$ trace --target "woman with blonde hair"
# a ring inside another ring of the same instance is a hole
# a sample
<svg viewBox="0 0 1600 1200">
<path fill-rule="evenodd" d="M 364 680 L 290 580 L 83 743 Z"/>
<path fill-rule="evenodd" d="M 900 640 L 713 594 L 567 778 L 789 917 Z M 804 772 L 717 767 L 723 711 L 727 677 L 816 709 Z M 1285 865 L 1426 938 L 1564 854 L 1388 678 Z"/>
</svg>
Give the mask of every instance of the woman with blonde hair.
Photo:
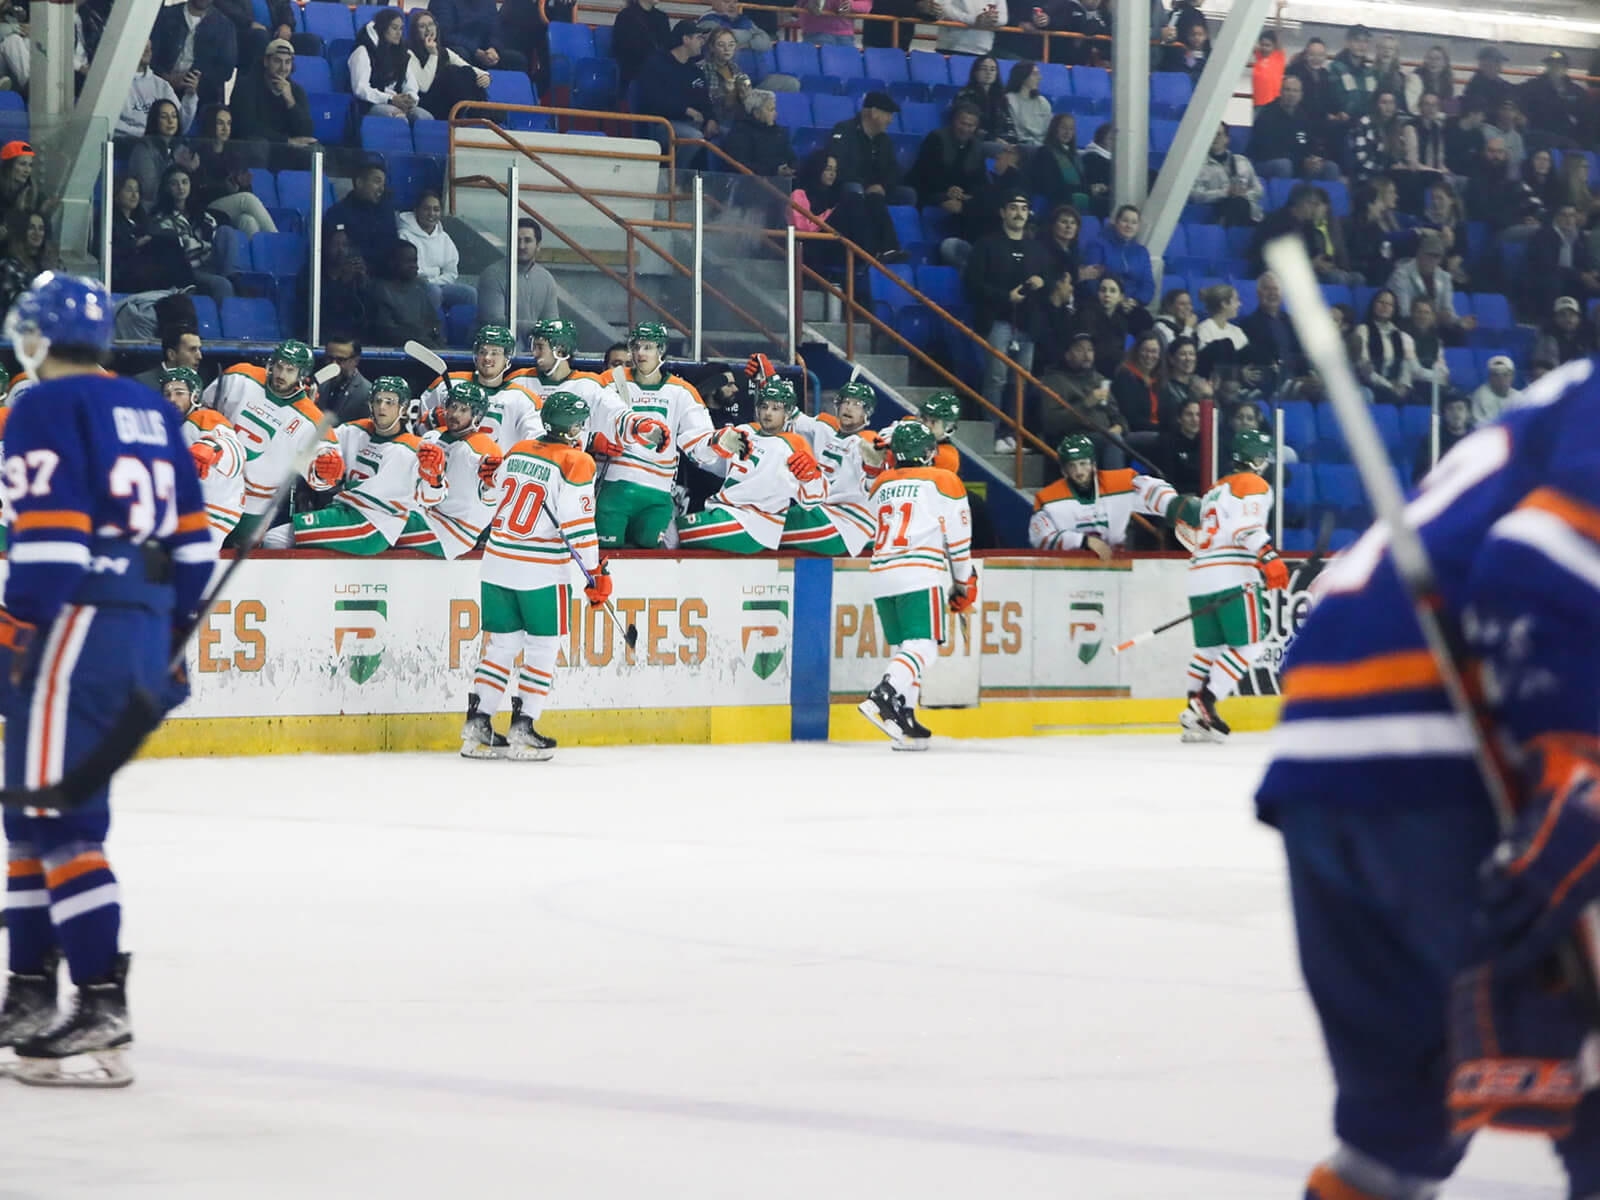
<svg viewBox="0 0 1600 1200">
<path fill-rule="evenodd" d="M 1214 379 L 1232 373 L 1249 341 L 1248 335 L 1234 322 L 1240 311 L 1240 300 L 1237 290 L 1231 284 L 1215 284 L 1203 290 L 1199 296 L 1207 314 L 1205 319 L 1198 324 L 1195 335 L 1198 349 L 1198 370 L 1201 375 Z"/>
</svg>

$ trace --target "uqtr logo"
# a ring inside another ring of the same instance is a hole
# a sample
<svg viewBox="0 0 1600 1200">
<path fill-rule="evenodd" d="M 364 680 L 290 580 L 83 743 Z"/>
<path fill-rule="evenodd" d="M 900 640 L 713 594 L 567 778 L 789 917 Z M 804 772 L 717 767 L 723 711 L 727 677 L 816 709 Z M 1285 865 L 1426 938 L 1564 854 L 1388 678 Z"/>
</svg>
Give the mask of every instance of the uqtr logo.
<svg viewBox="0 0 1600 1200">
<path fill-rule="evenodd" d="M 771 678 L 783 664 L 790 634 L 789 600 L 777 599 L 743 601 L 745 622 L 741 631 L 741 652 L 744 659 L 758 677 L 764 680 Z"/>
<path fill-rule="evenodd" d="M 384 636 L 387 625 L 387 601 L 380 599 L 335 599 L 334 649 L 352 680 L 360 686 L 372 678 L 382 664 Z M 353 591 L 359 589 L 340 586 L 337 591 Z"/>
</svg>

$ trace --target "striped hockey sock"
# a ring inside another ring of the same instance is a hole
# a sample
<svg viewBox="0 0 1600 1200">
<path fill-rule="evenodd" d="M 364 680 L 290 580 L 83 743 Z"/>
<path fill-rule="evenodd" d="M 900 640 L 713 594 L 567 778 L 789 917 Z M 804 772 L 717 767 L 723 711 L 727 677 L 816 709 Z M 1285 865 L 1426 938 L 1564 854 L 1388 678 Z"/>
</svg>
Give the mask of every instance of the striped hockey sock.
<svg viewBox="0 0 1600 1200">
<path fill-rule="evenodd" d="M 522 701 L 522 712 L 536 722 L 544 710 L 554 679 L 554 669 L 561 638 L 529 636 L 523 647 L 518 693 Z"/>
<path fill-rule="evenodd" d="M 501 701 L 510 685 L 512 671 L 523 645 L 524 634 L 518 633 L 490 633 L 483 657 L 473 677 L 472 690 L 480 696 L 480 710 L 491 715 L 498 711 Z"/>
<path fill-rule="evenodd" d="M 110 971 L 116 959 L 120 921 L 119 888 L 99 843 L 72 843 L 47 856 L 44 863 L 50 902 L 49 914 L 75 984 L 100 979 Z"/>
<path fill-rule="evenodd" d="M 9 942 L 9 970 L 25 974 L 35 974 L 41 970 L 47 955 L 56 942 L 50 915 L 50 894 L 47 888 L 44 865 L 36 856 L 33 844 L 13 842 L 9 848 L 5 913 Z"/>
<path fill-rule="evenodd" d="M 937 653 L 937 644 L 929 639 L 913 639 L 900 644 L 889 665 L 886 675 L 892 687 L 906 698 L 908 706 L 914 709 L 919 700 L 921 678 L 927 664 Z"/>
<path fill-rule="evenodd" d="M 1251 663 L 1254 659 L 1254 646 L 1241 647 L 1228 647 L 1217 657 L 1209 675 L 1209 685 L 1212 692 L 1219 700 L 1234 694 L 1239 684 L 1249 672 Z"/>
<path fill-rule="evenodd" d="M 1193 694 L 1206 685 L 1212 670 L 1214 660 L 1212 655 L 1197 649 L 1191 659 L 1186 672 L 1187 692 Z"/>
</svg>

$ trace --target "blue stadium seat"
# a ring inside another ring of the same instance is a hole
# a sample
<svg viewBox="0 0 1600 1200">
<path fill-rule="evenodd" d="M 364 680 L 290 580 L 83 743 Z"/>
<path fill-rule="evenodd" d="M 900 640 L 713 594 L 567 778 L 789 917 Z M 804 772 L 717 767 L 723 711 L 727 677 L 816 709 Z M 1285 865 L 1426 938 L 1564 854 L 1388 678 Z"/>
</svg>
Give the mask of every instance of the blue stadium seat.
<svg viewBox="0 0 1600 1200">
<path fill-rule="evenodd" d="M 1304 457 L 1314 451 L 1317 440 L 1315 407 L 1308 401 L 1285 401 L 1279 406 L 1285 442 Z"/>
<path fill-rule="evenodd" d="M 951 75 L 948 61 L 944 55 L 926 51 L 912 51 L 908 57 L 909 72 L 911 80 L 931 85 L 940 84 L 955 84 L 960 87 L 965 84 L 965 80 L 954 80 Z M 963 63 L 970 61 L 964 58 Z"/>
<path fill-rule="evenodd" d="M 1180 213 L 1180 223 L 1187 224 L 1215 224 L 1217 217 L 1217 206 L 1213 204 L 1197 203 L 1186 203 Z"/>
<path fill-rule="evenodd" d="M 925 305 L 916 304 L 900 309 L 892 323 L 897 332 L 913 345 L 925 351 L 940 341 L 936 326 L 942 326 L 944 322 L 935 320 L 930 310 Z"/>
<path fill-rule="evenodd" d="M 1231 282 L 1239 296 L 1240 304 L 1240 316 L 1247 316 L 1255 311 L 1259 304 L 1256 280 L 1246 278 L 1235 278 Z"/>
<path fill-rule="evenodd" d="M 1079 241 L 1080 246 L 1085 246 L 1099 239 L 1102 228 L 1102 220 L 1097 216 L 1085 212 L 1082 216 L 1082 224 Z"/>
<path fill-rule="evenodd" d="M 1317 426 L 1317 447 L 1319 455 L 1331 453 L 1337 454 L 1341 462 L 1346 459 L 1345 447 L 1346 443 L 1334 406 L 1330 403 L 1315 405 L 1315 414 Z"/>
<path fill-rule="evenodd" d="M 1189 253 L 1186 227 L 1181 221 L 1174 229 L 1164 253 L 1165 260 L 1171 261 L 1176 258 L 1187 257 Z"/>
<path fill-rule="evenodd" d="M 1103 68 L 1079 66 L 1072 69 L 1072 79 L 1074 95 L 1094 102 L 1094 112 L 1109 113 L 1112 99 L 1112 89 L 1109 71 Z"/>
<path fill-rule="evenodd" d="M 886 81 L 869 77 L 859 77 L 845 80 L 842 94 L 849 98 L 858 111 L 862 101 L 867 93 L 873 91 L 887 91 L 890 85 Z"/>
<path fill-rule="evenodd" d="M 1054 101 L 1058 97 L 1068 96 L 1072 94 L 1071 68 L 1059 63 L 1038 63 L 1041 75 L 1040 84 L 1040 92 Z"/>
<path fill-rule="evenodd" d="M 1472 349 L 1464 347 L 1445 347 L 1443 352 L 1450 375 L 1452 385 L 1458 388 L 1476 389 L 1479 381 L 1479 372 Z"/>
<path fill-rule="evenodd" d="M 913 303 L 912 298 L 896 280 L 911 282 L 913 269 L 907 264 L 896 264 L 887 268 L 889 275 L 873 270 L 869 270 L 869 290 L 874 312 L 882 321 L 891 322 L 897 310 Z"/>
<path fill-rule="evenodd" d="M 223 300 L 220 310 L 222 336 L 227 339 L 268 342 L 279 339 L 279 323 L 276 308 L 271 300 L 260 298 L 229 297 Z"/>
<path fill-rule="evenodd" d="M 1289 515 L 1289 508 L 1286 500 L 1285 513 L 1286 526 L 1284 530 L 1280 550 L 1292 553 L 1308 553 L 1315 548 L 1315 534 L 1310 528 L 1294 527 Z M 1290 489 L 1286 480 L 1286 492 Z"/>
<path fill-rule="evenodd" d="M 820 123 L 813 119 L 811 96 L 798 92 L 779 92 L 775 94 L 776 112 L 776 123 L 780 126 L 787 128 L 816 125 Z"/>
<path fill-rule="evenodd" d="M 420 154 L 394 154 L 387 157 L 389 194 L 396 210 L 409 210 L 414 207 L 418 196 L 425 187 L 443 192 L 443 160 Z"/>
<path fill-rule="evenodd" d="M 893 227 L 902 250 L 908 254 L 914 263 L 927 254 L 929 248 L 922 235 L 919 213 L 913 205 L 895 205 L 888 208 Z"/>
<path fill-rule="evenodd" d="M 941 117 L 939 107 L 932 103 L 920 103 L 910 102 L 903 105 L 899 117 L 901 132 L 922 136 L 938 128 L 941 123 Z"/>
<path fill-rule="evenodd" d="M 890 84 L 911 82 L 911 78 L 906 55 L 903 51 L 892 47 L 868 47 L 862 53 L 864 70 L 866 75 L 886 80 Z"/>
<path fill-rule="evenodd" d="M 291 73 L 291 79 L 302 86 L 308 93 L 335 91 L 332 70 L 328 60 L 319 56 L 296 55 Z"/>
<path fill-rule="evenodd" d="M 1520 278 L 1526 263 L 1528 252 L 1528 241 L 1501 241 L 1498 246 L 1503 279 L 1512 280 Z"/>
<path fill-rule="evenodd" d="M 307 98 L 315 136 L 325 146 L 343 144 L 349 124 L 351 108 L 351 97 L 347 94 L 326 93 L 308 94 Z"/>
<path fill-rule="evenodd" d="M 613 44 L 613 27 L 607 23 L 593 26 L 594 52 L 596 57 L 604 59 L 614 59 Z"/>
<path fill-rule="evenodd" d="M 1356 285 L 1352 289 L 1355 305 L 1355 314 L 1357 322 L 1361 323 L 1365 321 L 1366 314 L 1372 300 L 1381 288 L 1367 285 Z"/>
<path fill-rule="evenodd" d="M 341 39 L 353 39 L 355 32 L 351 9 L 345 5 L 327 0 L 312 0 L 303 7 L 304 31 L 320 36 L 326 44 Z"/>
<path fill-rule="evenodd" d="M 1473 298 L 1473 313 L 1477 318 L 1480 327 L 1487 330 L 1506 330 L 1514 328 L 1516 324 L 1509 302 L 1505 296 L 1494 293 L 1477 293 Z"/>
<path fill-rule="evenodd" d="M 909 171 L 913 165 L 923 139 L 921 135 L 909 134 L 892 130 L 888 135 L 895 152 L 896 160 L 903 172 Z M 825 139 L 829 131 L 823 131 Z"/>
<path fill-rule="evenodd" d="M 1229 258 L 1246 257 L 1255 234 L 1254 228 L 1249 226 L 1225 228 L 1224 233 Z"/>
<path fill-rule="evenodd" d="M 1404 440 L 1399 409 L 1392 405 L 1375 403 L 1369 407 L 1369 411 L 1391 457 L 1396 460 L 1401 457 L 1404 447 Z"/>
<path fill-rule="evenodd" d="M 14 90 L 8 90 L 0 93 L 0 111 L 26 112 L 26 103 L 23 97 Z"/>
<path fill-rule="evenodd" d="M 777 69 L 781 73 L 797 76 L 823 74 L 818 48 L 813 44 L 802 42 L 778 41 L 774 47 Z M 855 73 L 860 73 L 859 66 Z"/>
<path fill-rule="evenodd" d="M 412 125 L 413 142 L 417 153 L 442 159 L 448 155 L 449 139 L 449 126 L 447 121 L 441 118 L 430 121 L 420 120 Z"/>
<path fill-rule="evenodd" d="M 511 105 L 538 106 L 539 99 L 528 76 L 520 71 L 500 71 L 492 70 L 487 72 L 490 78 L 486 99 L 490 101 Z M 522 130 L 548 129 L 553 128 L 550 117 L 540 114 L 512 113 L 507 116 L 506 128 Z"/>
<path fill-rule="evenodd" d="M 1300 525 L 1308 521 L 1310 512 L 1316 501 L 1314 474 L 1309 465 L 1304 464 L 1287 468 L 1283 499 L 1285 524 Z M 1286 544 L 1280 549 L 1294 549 Z"/>
<path fill-rule="evenodd" d="M 1074 94 L 1053 97 L 1051 102 L 1052 112 L 1056 114 L 1069 113 L 1082 122 L 1088 121 L 1097 115 L 1095 109 L 1095 101 L 1089 98 L 1079 97 Z"/>
<path fill-rule="evenodd" d="M 1269 211 L 1284 207 L 1287 203 L 1289 193 L 1298 185 L 1299 181 L 1294 179 L 1274 178 L 1267 178 L 1262 181 L 1264 188 L 1264 207 Z"/>
<path fill-rule="evenodd" d="M 1152 153 L 1164 154 L 1170 151 L 1175 141 L 1180 122 L 1174 120 L 1151 120 L 1149 134 L 1149 148 Z"/>
<path fill-rule="evenodd" d="M 791 144 L 798 158 L 802 162 L 821 147 L 829 135 L 829 131 L 810 126 L 803 126 L 790 130 Z"/>
<path fill-rule="evenodd" d="M 1320 181 L 1318 185 L 1325 190 L 1329 197 L 1330 211 L 1333 216 L 1342 217 L 1348 216 L 1350 211 L 1350 199 L 1347 184 L 1341 180 Z"/>
<path fill-rule="evenodd" d="M 203 340 L 215 340 L 221 338 L 221 328 L 220 317 L 216 303 L 210 296 L 196 293 L 192 297 L 197 320 L 198 330 Z"/>
<path fill-rule="evenodd" d="M 561 55 L 573 60 L 593 57 L 595 53 L 593 32 L 589 26 L 580 23 L 552 21 L 548 26 L 550 50 L 553 55 Z"/>
<path fill-rule="evenodd" d="M 1229 144 L 1230 152 L 1241 155 L 1246 153 L 1251 132 L 1251 126 L 1228 126 Z"/>
<path fill-rule="evenodd" d="M 410 154 L 413 149 L 410 122 L 406 119 L 381 116 L 366 116 L 361 119 L 360 142 L 362 148 L 385 154 Z"/>
<path fill-rule="evenodd" d="M 1188 281 L 1185 276 L 1168 272 L 1163 277 L 1160 290 L 1162 296 L 1171 291 L 1189 291 Z"/>
<path fill-rule="evenodd" d="M 961 88 L 957 84 L 936 84 L 928 85 L 928 100 L 936 104 L 946 108 L 953 103 Z"/>
<path fill-rule="evenodd" d="M 800 91 L 815 97 L 822 94 L 838 96 L 844 94 L 844 81 L 833 77 L 820 75 L 805 75 L 799 77 Z"/>
<path fill-rule="evenodd" d="M 947 266 L 921 266 L 915 271 L 915 284 L 931 301 L 948 311 L 952 311 L 965 301 L 960 275 L 956 268 Z"/>
<path fill-rule="evenodd" d="M 1192 258 L 1201 259 L 1213 263 L 1219 262 L 1229 256 L 1226 234 L 1222 226 L 1198 224 L 1187 227 L 1187 255 Z"/>
<path fill-rule="evenodd" d="M 856 116 L 859 106 L 847 96 L 819 94 L 811 97 L 814 122 L 819 127 L 830 128 L 842 121 L 848 121 Z"/>
<path fill-rule="evenodd" d="M 1354 305 L 1353 293 L 1347 285 L 1323 284 L 1320 288 L 1325 301 L 1330 307 L 1337 304 Z"/>
<path fill-rule="evenodd" d="M 863 56 L 860 51 L 851 46 L 825 44 L 820 47 L 821 74 L 845 80 L 855 77 L 863 77 L 866 73 Z M 777 43 L 781 45 L 794 43 Z"/>
<path fill-rule="evenodd" d="M 583 60 L 576 64 L 572 89 L 572 107 L 597 111 L 611 111 L 616 108 L 620 89 L 618 68 L 615 62 L 607 58 L 598 57 Z"/>
<path fill-rule="evenodd" d="M 449 306 L 445 313 L 445 329 L 449 345 L 458 347 L 470 345 L 475 331 L 477 310 L 475 304 Z"/>
<path fill-rule="evenodd" d="M 276 276 L 295 276 L 306 268 L 308 257 L 308 240 L 300 234 L 279 232 L 275 233 L 257 233 L 250 240 L 251 264 L 254 270 L 260 271 Z"/>
<path fill-rule="evenodd" d="M 1366 519 L 1367 504 L 1357 468 L 1345 463 L 1329 463 L 1319 462 L 1313 466 L 1316 493 L 1320 504 L 1336 513 L 1336 519 L 1353 524 Z"/>
<path fill-rule="evenodd" d="M 299 211 L 286 208 L 281 205 L 275 206 L 268 205 L 267 210 L 280 232 L 289 232 L 302 233 L 306 231 L 306 221 L 304 215 Z"/>
<path fill-rule="evenodd" d="M 1330 536 L 1328 546 L 1330 552 L 1338 552 L 1346 549 L 1359 539 L 1362 531 L 1354 528 L 1344 527 L 1338 527 L 1333 530 Z"/>
<path fill-rule="evenodd" d="M 329 63 L 332 75 L 331 85 L 327 90 L 340 93 L 349 93 L 352 89 L 349 66 L 349 56 L 354 51 L 356 42 L 346 39 L 327 45 L 323 56 Z"/>
<path fill-rule="evenodd" d="M 283 206 L 309 214 L 311 210 L 311 173 L 307 170 L 285 170 L 279 172 L 277 181 L 280 201 Z M 323 188 L 324 194 L 322 206 L 324 210 L 334 203 L 332 183 L 325 178 Z"/>
<path fill-rule="evenodd" d="M 1150 108 L 1153 113 L 1169 116 L 1181 114 L 1188 105 L 1193 95 L 1193 82 L 1188 74 L 1180 72 L 1157 72 L 1151 75 Z"/>
<path fill-rule="evenodd" d="M 891 82 L 886 90 L 891 97 L 900 105 L 910 101 L 921 102 L 931 101 L 931 90 L 928 85 L 917 82 L 903 81 L 901 82 Z"/>
<path fill-rule="evenodd" d="M 279 205 L 279 197 L 276 176 L 270 171 L 263 168 L 250 168 L 251 190 L 268 209 Z"/>
<path fill-rule="evenodd" d="M 354 7 L 353 18 L 354 27 L 358 33 L 380 13 L 388 6 L 373 4 L 359 4 Z"/>
</svg>

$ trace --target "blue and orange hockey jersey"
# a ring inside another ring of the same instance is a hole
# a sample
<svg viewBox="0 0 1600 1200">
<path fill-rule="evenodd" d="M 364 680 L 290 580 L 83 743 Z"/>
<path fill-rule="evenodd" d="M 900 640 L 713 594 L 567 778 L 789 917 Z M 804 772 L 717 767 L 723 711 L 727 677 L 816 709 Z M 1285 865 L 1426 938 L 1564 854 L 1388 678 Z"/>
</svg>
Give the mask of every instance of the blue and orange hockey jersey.
<svg viewBox="0 0 1600 1200">
<path fill-rule="evenodd" d="M 1409 520 L 1422 533 L 1448 609 L 1457 616 L 1480 665 L 1483 686 L 1510 751 L 1548 730 L 1600 733 L 1600 358 L 1571 362 L 1527 389 L 1518 408 L 1459 443 L 1440 463 L 1408 505 Z M 1390 556 L 1383 527 L 1374 527 L 1330 566 L 1318 584 L 1320 598 L 1288 651 L 1281 673 L 1284 702 L 1269 768 L 1257 792 L 1258 812 L 1270 822 L 1279 806 L 1305 802 L 1391 805 L 1444 800 L 1488 804 L 1474 764 L 1468 727 L 1451 709 Z"/>
</svg>

